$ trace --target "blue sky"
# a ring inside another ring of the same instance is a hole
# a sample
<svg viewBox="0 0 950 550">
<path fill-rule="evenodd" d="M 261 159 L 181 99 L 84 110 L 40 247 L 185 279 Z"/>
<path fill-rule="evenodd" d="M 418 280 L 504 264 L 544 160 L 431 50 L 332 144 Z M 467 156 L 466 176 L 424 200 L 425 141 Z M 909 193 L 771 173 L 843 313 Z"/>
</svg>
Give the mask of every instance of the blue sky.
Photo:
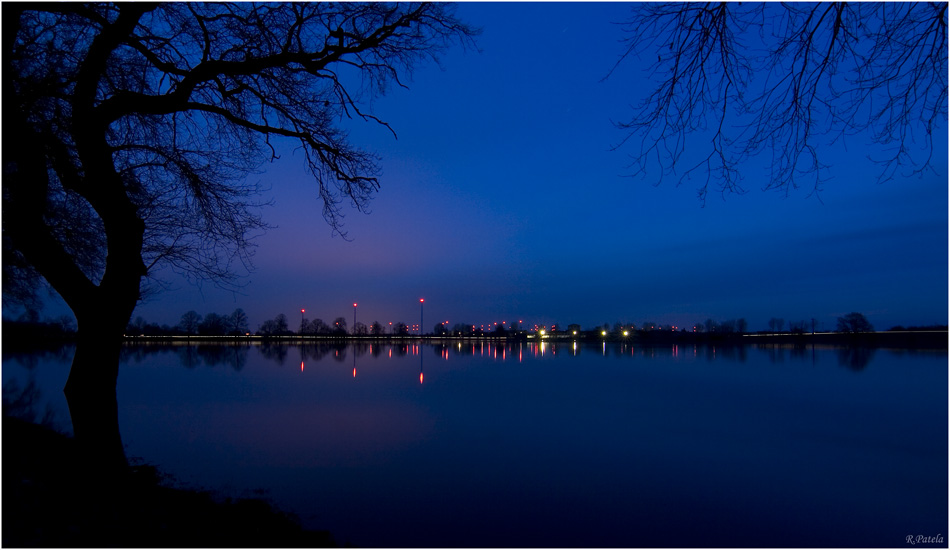
<svg viewBox="0 0 950 550">
<path fill-rule="evenodd" d="M 686 326 L 707 319 L 747 318 L 750 329 L 764 329 L 772 316 L 792 321 L 815 318 L 821 327 L 833 328 L 836 316 L 862 311 L 879 330 L 898 324 L 946 323 L 948 298 L 948 196 L 946 127 L 936 139 L 936 173 L 879 184 L 862 135 L 821 151 L 835 163 L 819 200 L 803 188 L 790 194 L 763 191 L 750 177 L 745 195 L 710 195 L 704 207 L 696 198 L 696 184 L 665 181 L 659 186 L 627 176 L 630 149 L 612 150 L 624 135 L 611 123 L 629 117 L 632 106 L 651 89 L 647 76 L 633 58 L 604 81 L 622 51 L 620 22 L 629 15 L 629 3 L 463 3 L 457 11 L 462 19 L 482 29 L 477 51 L 456 48 L 441 56 L 441 68 L 431 63 L 417 69 L 406 89 L 393 89 L 372 103 L 373 112 L 391 124 L 399 138 L 371 122 L 346 124 L 353 141 L 381 155 L 382 186 L 367 216 L 352 209 L 344 220 L 350 241 L 331 236 L 301 157 L 289 151 L 254 178 L 271 187 L 274 206 L 265 210 L 265 219 L 278 227 L 256 240 L 255 269 L 239 294 L 172 279 L 173 288 L 141 305 L 136 312 L 148 321 L 175 324 L 184 311 L 229 313 L 239 306 L 248 313 L 252 328 L 282 312 L 295 324 L 302 307 L 310 318 L 352 317 L 355 301 L 360 322 L 419 322 L 419 298 L 425 297 L 425 330 L 442 321 L 484 324 L 499 321 L 591 326 L 606 323 L 652 321 Z"/>
</svg>

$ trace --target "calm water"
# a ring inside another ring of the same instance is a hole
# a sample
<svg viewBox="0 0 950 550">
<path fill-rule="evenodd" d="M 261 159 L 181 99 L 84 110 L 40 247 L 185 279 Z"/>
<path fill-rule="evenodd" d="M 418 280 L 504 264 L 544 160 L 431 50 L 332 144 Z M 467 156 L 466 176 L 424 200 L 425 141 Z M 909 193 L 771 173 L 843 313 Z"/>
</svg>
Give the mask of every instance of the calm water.
<svg viewBox="0 0 950 550">
<path fill-rule="evenodd" d="M 330 530 L 339 542 L 362 546 L 906 546 L 906 536 L 948 536 L 948 353 L 831 349 L 593 346 L 464 343 L 445 346 L 129 346 L 120 369 L 118 396 L 121 431 L 128 455 L 157 465 L 187 486 L 210 488 L 229 496 L 266 496 L 280 508 L 295 512 L 307 527 Z M 68 410 L 61 392 L 73 352 L 69 348 L 55 354 L 3 357 L 4 400 L 31 385 L 41 393 L 32 410 L 69 430 Z"/>
</svg>

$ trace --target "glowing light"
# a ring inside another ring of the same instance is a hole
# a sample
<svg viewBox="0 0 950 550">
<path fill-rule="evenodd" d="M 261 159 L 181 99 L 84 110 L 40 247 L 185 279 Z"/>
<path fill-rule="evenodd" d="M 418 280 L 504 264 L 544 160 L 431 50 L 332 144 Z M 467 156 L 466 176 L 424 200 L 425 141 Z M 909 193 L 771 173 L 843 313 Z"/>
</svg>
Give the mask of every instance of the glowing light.
<svg viewBox="0 0 950 550">
<path fill-rule="evenodd" d="M 421 383 L 422 385 L 424 376 L 422 372 L 420 372 L 419 379 L 420 385 Z"/>
<path fill-rule="evenodd" d="M 352 373 L 353 377 L 355 378 L 357 373 L 356 369 L 354 366 Z"/>
<path fill-rule="evenodd" d="M 301 372 L 305 371 L 304 370 L 304 361 L 301 361 L 300 368 Z"/>
</svg>

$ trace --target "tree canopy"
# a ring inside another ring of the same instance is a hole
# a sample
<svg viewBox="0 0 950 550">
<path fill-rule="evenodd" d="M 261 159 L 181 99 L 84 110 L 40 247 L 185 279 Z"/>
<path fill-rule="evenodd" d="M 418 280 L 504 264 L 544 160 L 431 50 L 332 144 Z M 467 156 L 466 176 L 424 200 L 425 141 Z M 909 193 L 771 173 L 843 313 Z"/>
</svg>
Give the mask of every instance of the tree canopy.
<svg viewBox="0 0 950 550">
<path fill-rule="evenodd" d="M 888 180 L 900 172 L 919 173 L 931 168 L 933 133 L 947 121 L 947 3 L 890 2 L 782 3 L 638 3 L 624 26 L 627 36 L 625 50 L 612 74 L 626 59 L 636 57 L 649 63 L 653 89 L 640 99 L 631 116 L 618 124 L 626 135 L 619 147 L 631 149 L 633 175 L 643 175 L 658 168 L 656 180 L 677 175 L 679 183 L 696 176 L 702 201 L 711 188 L 723 193 L 744 191 L 743 178 L 748 175 L 749 161 L 762 155 L 768 166 L 764 188 L 789 192 L 805 182 L 814 192 L 820 190 L 830 164 L 821 147 L 860 133 L 861 145 L 880 145 L 871 160 L 879 164 L 879 180 Z"/>
<path fill-rule="evenodd" d="M 264 203 L 259 184 L 248 178 L 262 163 L 277 158 L 276 140 L 290 140 L 301 153 L 313 177 L 325 219 L 335 231 L 341 231 L 342 205 L 364 209 L 379 185 L 378 157 L 349 141 L 345 121 L 360 120 L 387 125 L 367 108 L 368 101 L 392 85 L 401 86 L 418 62 L 433 60 L 448 45 L 469 40 L 476 32 L 455 18 L 451 5 L 436 3 L 8 3 L 3 5 L 3 228 L 5 291 L 29 287 L 7 283 L 43 278 L 67 301 L 82 325 L 84 312 L 118 301 L 122 307 L 109 312 L 123 328 L 140 293 L 140 281 L 165 265 L 196 278 L 227 282 L 250 259 L 251 237 L 266 228 L 259 209 Z"/>
</svg>

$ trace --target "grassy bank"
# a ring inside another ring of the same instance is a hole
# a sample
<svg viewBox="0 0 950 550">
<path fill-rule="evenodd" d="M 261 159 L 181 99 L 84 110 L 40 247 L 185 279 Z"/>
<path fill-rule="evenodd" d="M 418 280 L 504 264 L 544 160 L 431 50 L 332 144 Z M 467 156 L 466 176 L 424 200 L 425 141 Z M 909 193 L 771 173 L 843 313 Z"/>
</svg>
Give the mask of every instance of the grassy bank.
<svg viewBox="0 0 950 550">
<path fill-rule="evenodd" d="M 153 467 L 135 467 L 118 482 L 107 482 L 92 475 L 80 465 L 73 439 L 42 427 L 4 416 L 2 429 L 2 487 L 2 547 L 330 547 L 336 545 L 329 533 L 303 530 L 293 516 L 276 510 L 266 502 L 257 499 L 217 500 L 208 492 L 183 490 L 159 485 L 160 475 Z"/>
</svg>

